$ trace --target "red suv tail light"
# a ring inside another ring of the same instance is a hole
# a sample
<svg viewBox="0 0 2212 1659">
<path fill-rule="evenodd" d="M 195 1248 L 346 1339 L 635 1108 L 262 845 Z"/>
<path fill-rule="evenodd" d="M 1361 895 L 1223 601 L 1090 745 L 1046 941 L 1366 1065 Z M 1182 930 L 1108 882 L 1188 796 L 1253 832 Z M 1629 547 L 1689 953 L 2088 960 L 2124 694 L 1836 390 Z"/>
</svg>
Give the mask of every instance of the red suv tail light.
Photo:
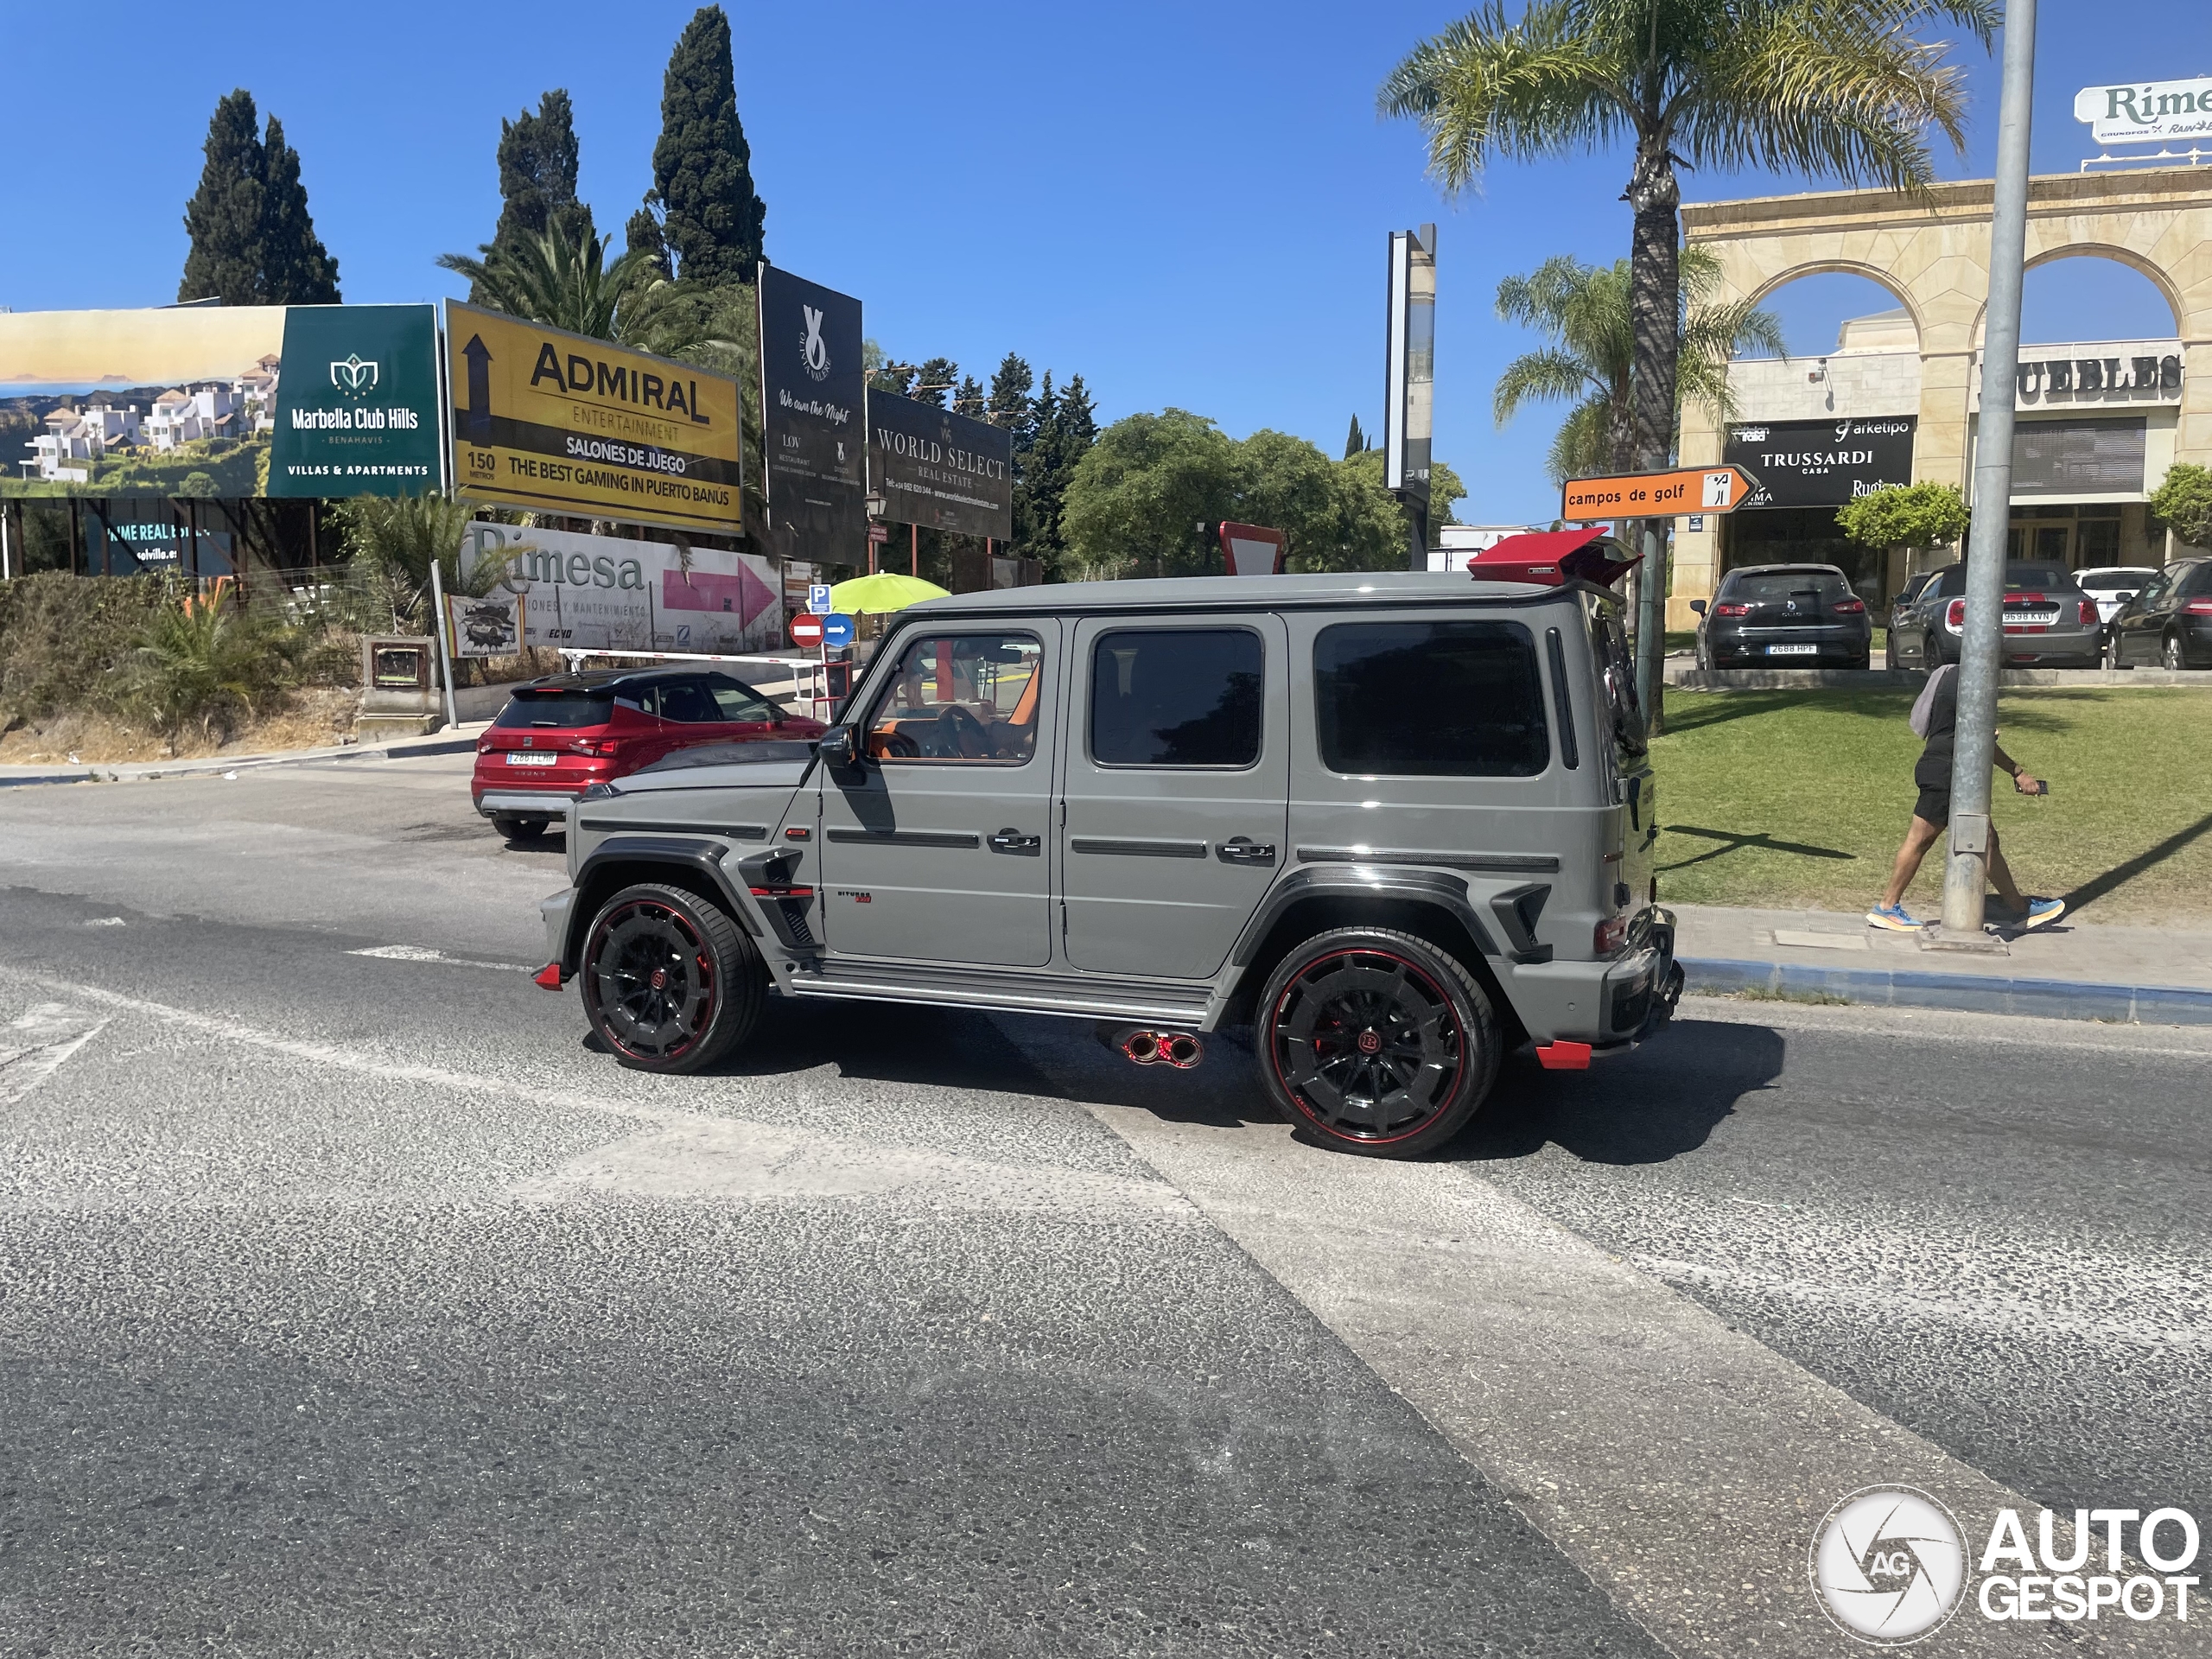
<svg viewBox="0 0 2212 1659">
<path fill-rule="evenodd" d="M 1599 957 L 1608 957 L 1618 951 L 1624 941 L 1628 929 L 1628 918 L 1624 916 L 1618 916 L 1599 922 L 1593 929 L 1593 953 Z"/>
<path fill-rule="evenodd" d="M 2078 602 L 2078 620 L 2082 626 L 2094 626 L 2099 622 L 2100 617 L 2095 601 L 2086 598 Z"/>
<path fill-rule="evenodd" d="M 1953 599 L 1947 607 L 1946 625 L 1955 630 L 1962 628 L 1965 619 L 1966 604 L 1963 599 Z"/>
<path fill-rule="evenodd" d="M 1866 608 L 1863 601 L 1854 598 L 1835 603 L 1832 607 L 1834 613 L 1842 615 L 1863 614 Z"/>
<path fill-rule="evenodd" d="M 1713 607 L 1713 614 L 1716 616 L 1743 616 L 1749 614 L 1750 607 L 1747 604 L 1722 604 Z"/>
<path fill-rule="evenodd" d="M 2212 598 L 2195 598 L 2186 601 L 2183 608 L 2187 613 L 2194 615 L 2212 615 Z"/>
<path fill-rule="evenodd" d="M 575 741 L 572 746 L 575 752 L 588 756 L 613 756 L 618 752 L 619 740 L 609 737 L 594 739 L 582 739 Z"/>
</svg>

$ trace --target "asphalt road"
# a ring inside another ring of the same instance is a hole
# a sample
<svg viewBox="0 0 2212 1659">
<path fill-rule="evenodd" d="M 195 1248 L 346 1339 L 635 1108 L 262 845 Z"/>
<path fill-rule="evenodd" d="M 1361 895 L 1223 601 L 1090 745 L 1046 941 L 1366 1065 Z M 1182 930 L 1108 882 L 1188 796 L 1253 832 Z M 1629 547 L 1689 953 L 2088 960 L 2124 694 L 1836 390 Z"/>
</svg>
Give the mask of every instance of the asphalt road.
<svg viewBox="0 0 2212 1659">
<path fill-rule="evenodd" d="M 1322 1155 L 1269 1120 L 1229 1043 L 1190 1075 L 1129 1069 L 1058 1021 L 774 1005 L 765 1038 L 712 1078 L 643 1078 L 585 1049 L 575 999 L 538 991 L 536 899 L 561 883 L 559 852 L 506 849 L 467 810 L 464 758 L 0 792 L 0 1652 L 1545 1654 L 1843 1653 L 1804 1581 L 1810 1531 L 1855 1484 L 1911 1479 L 1974 1521 L 2002 1503 L 2212 1510 L 2202 1035 L 1693 1000 L 1674 1033 L 1607 1071 L 1564 1076 L 1510 1062 L 1497 1105 L 1451 1160 L 1401 1166 Z M 1922 1652 L 2044 1652 L 2049 1632 L 1957 1620 Z M 2134 1627 L 2104 1633 L 2124 1653 L 2191 1633 Z"/>
</svg>

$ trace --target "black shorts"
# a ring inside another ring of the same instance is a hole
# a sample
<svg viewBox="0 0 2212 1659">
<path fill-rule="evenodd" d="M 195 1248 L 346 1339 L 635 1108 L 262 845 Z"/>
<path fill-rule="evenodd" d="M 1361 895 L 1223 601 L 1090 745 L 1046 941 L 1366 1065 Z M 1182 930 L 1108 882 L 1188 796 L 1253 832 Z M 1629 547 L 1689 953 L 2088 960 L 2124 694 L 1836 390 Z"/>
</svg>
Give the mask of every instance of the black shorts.
<svg viewBox="0 0 2212 1659">
<path fill-rule="evenodd" d="M 1919 791 L 1913 816 L 1936 826 L 1947 826 L 1950 812 L 1952 757 L 1923 755 L 1916 765 L 1914 778 Z"/>
</svg>

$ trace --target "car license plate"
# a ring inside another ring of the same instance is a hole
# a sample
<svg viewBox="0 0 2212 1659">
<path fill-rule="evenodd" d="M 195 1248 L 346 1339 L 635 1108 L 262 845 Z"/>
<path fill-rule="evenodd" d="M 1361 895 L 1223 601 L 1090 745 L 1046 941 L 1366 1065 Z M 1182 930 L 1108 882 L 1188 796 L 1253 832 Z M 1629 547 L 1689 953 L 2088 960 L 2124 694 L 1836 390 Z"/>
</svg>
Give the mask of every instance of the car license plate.
<svg viewBox="0 0 2212 1659">
<path fill-rule="evenodd" d="M 1819 647 L 1817 644 L 1802 643 L 1799 644 L 1781 644 L 1769 645 L 1764 648 L 1770 656 L 1797 656 L 1817 655 Z"/>
<path fill-rule="evenodd" d="M 511 751 L 506 754 L 506 763 L 511 766 L 550 766 L 557 763 L 558 756 L 553 753 Z"/>
</svg>

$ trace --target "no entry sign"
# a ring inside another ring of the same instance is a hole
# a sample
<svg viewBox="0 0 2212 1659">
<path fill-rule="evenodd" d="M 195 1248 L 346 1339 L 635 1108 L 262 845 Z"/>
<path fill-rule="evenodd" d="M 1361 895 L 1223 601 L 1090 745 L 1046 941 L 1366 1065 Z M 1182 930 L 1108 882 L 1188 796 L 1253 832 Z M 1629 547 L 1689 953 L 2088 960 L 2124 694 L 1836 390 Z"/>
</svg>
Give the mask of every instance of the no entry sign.
<svg viewBox="0 0 2212 1659">
<path fill-rule="evenodd" d="M 799 646 L 811 648 L 820 645 L 823 633 L 823 617 L 810 613 L 802 613 L 792 618 L 790 631 L 794 643 Z"/>
</svg>

